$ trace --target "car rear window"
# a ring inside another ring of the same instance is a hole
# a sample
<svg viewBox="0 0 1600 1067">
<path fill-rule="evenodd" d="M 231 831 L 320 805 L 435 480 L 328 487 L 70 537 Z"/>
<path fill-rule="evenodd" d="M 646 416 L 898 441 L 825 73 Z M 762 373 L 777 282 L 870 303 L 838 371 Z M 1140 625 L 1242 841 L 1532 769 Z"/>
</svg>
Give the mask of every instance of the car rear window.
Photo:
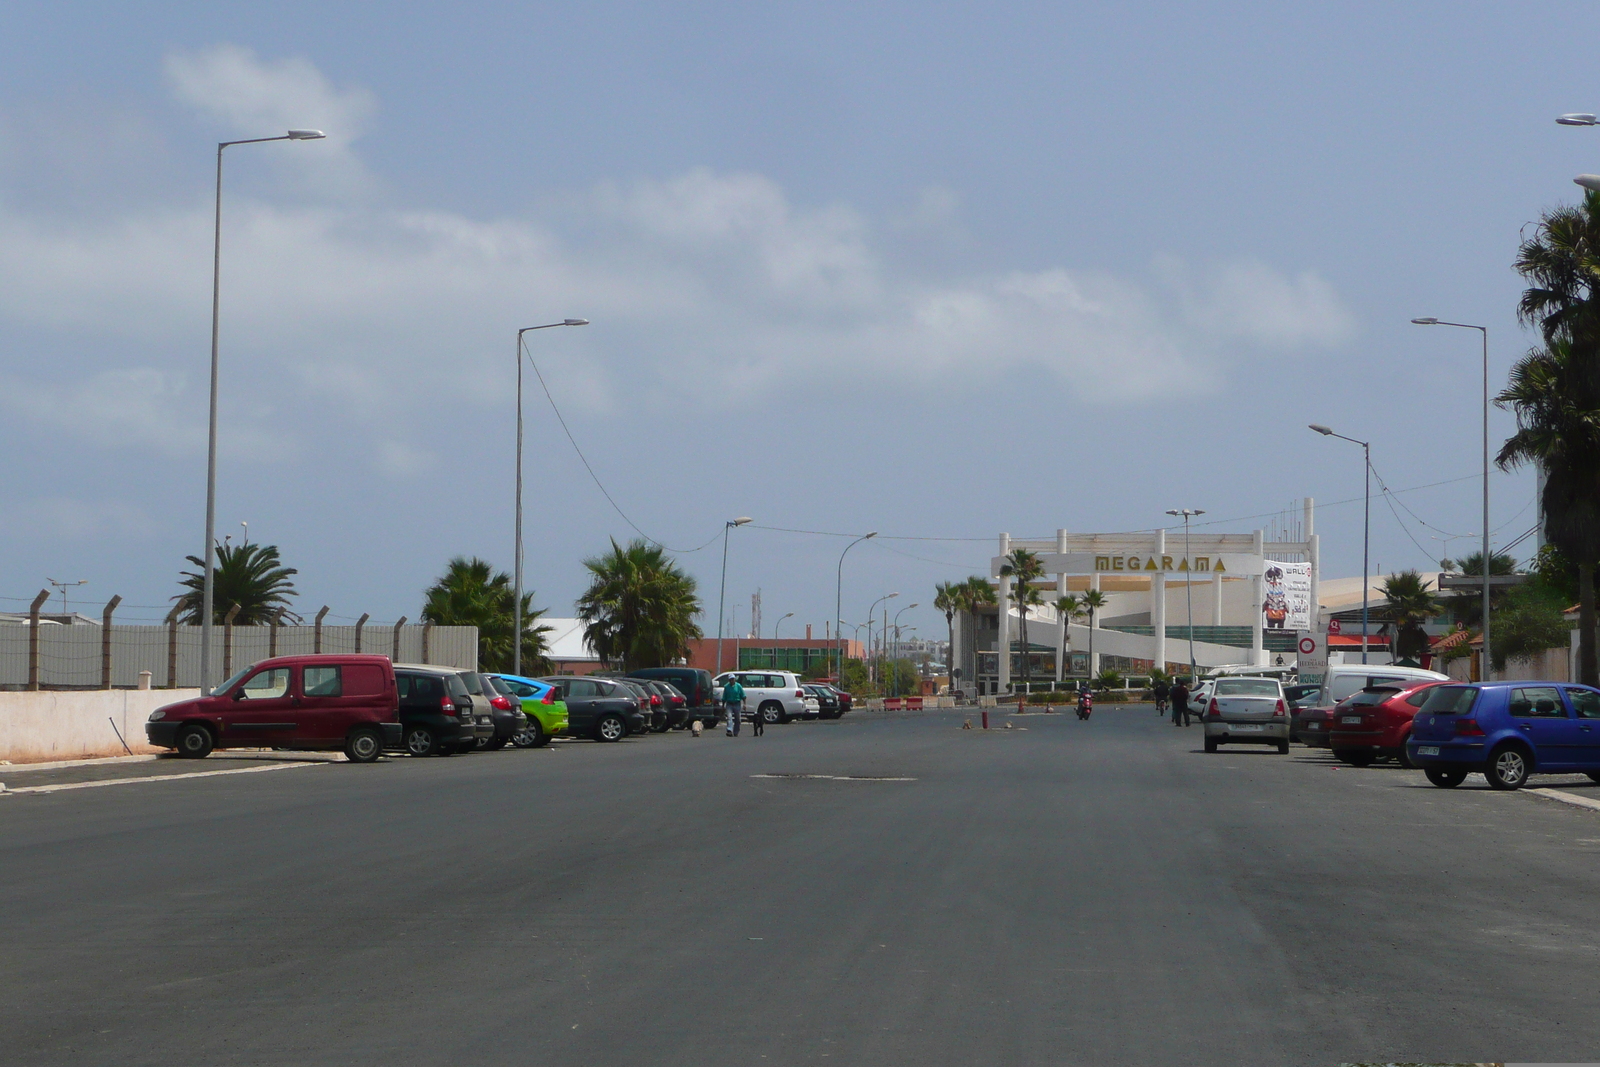
<svg viewBox="0 0 1600 1067">
<path fill-rule="evenodd" d="M 451 697 L 456 700 L 466 697 L 470 695 L 466 685 L 460 675 L 452 674 L 445 677 L 445 683 Z"/>
<path fill-rule="evenodd" d="M 1349 707 L 1374 706 L 1383 703 L 1396 695 L 1400 690 L 1389 687 L 1369 687 L 1351 697 L 1346 703 Z"/>
<path fill-rule="evenodd" d="M 1427 714 L 1464 714 L 1471 711 L 1480 692 L 1479 688 L 1468 686 L 1442 686 L 1430 691 L 1428 698 L 1423 704 L 1420 711 Z"/>
<path fill-rule="evenodd" d="M 1215 696 L 1263 696 L 1276 697 L 1280 694 L 1279 684 L 1275 680 L 1258 678 L 1237 678 L 1220 680 L 1215 685 Z"/>
</svg>

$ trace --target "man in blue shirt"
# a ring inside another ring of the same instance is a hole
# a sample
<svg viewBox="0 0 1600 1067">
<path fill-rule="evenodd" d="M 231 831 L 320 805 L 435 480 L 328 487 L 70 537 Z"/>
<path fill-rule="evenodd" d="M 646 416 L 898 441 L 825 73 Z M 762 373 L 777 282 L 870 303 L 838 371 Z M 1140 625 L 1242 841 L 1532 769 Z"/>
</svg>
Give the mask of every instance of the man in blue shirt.
<svg viewBox="0 0 1600 1067">
<path fill-rule="evenodd" d="M 723 689 L 722 697 L 727 717 L 726 735 L 735 738 L 739 733 L 745 696 L 743 688 L 736 676 L 731 676 Z"/>
</svg>

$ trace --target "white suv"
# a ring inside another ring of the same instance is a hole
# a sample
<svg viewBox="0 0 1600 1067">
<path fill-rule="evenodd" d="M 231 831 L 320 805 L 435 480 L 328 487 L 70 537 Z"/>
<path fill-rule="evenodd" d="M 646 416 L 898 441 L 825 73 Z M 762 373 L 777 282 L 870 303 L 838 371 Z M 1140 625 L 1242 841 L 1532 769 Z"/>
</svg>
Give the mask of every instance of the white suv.
<svg viewBox="0 0 1600 1067">
<path fill-rule="evenodd" d="M 715 695 L 720 704 L 722 687 L 731 679 L 737 678 L 745 693 L 744 708 L 746 714 L 760 715 L 767 724 L 788 723 L 792 718 L 814 716 L 819 712 L 815 698 L 807 698 L 798 675 L 789 672 L 753 671 L 725 672 L 714 679 Z"/>
</svg>

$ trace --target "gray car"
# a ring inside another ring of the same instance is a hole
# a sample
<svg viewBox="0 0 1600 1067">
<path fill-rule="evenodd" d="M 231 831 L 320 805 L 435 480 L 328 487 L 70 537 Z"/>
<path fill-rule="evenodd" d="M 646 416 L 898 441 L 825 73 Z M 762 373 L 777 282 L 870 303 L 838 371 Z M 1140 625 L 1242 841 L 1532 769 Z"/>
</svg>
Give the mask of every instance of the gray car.
<svg viewBox="0 0 1600 1067">
<path fill-rule="evenodd" d="M 1206 752 L 1215 752 L 1220 744 L 1251 744 L 1276 746 L 1282 755 L 1289 752 L 1289 718 L 1281 684 L 1276 678 L 1250 677 L 1222 677 L 1216 679 L 1207 704 L 1200 708 L 1205 733 L 1204 744 Z"/>
</svg>

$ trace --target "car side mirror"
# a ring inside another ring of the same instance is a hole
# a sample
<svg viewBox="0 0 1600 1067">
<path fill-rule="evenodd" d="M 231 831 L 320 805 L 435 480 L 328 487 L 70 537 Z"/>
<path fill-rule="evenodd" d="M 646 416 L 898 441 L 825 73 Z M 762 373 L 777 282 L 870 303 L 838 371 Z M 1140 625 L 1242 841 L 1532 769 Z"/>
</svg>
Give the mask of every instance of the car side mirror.
<svg viewBox="0 0 1600 1067">
<path fill-rule="evenodd" d="M 232 700 L 237 701 L 241 700 L 245 698 L 245 691 L 241 688 L 234 691 L 231 697 Z"/>
</svg>

